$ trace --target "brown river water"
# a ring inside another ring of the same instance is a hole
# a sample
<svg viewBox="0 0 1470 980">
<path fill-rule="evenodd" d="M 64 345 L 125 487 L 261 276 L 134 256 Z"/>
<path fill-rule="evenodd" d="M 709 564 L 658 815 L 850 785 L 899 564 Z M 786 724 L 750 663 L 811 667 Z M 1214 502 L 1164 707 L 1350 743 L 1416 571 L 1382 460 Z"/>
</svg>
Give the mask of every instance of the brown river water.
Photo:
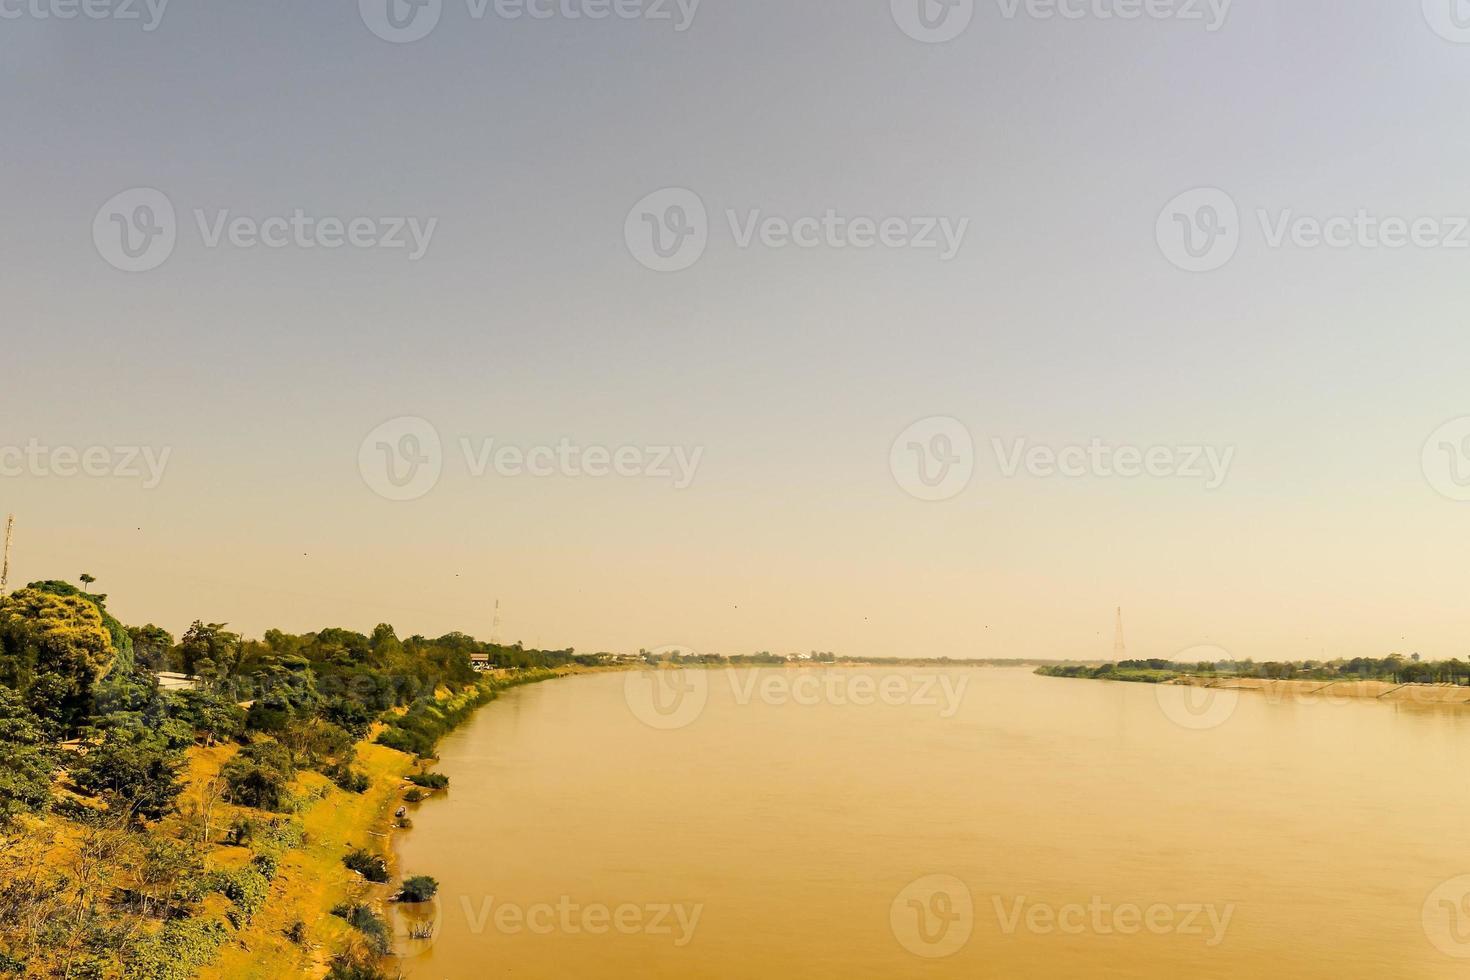
<svg viewBox="0 0 1470 980">
<path fill-rule="evenodd" d="M 393 913 L 409 978 L 1140 977 L 1446 977 L 1470 974 L 1470 707 L 1317 699 L 1041 677 L 1016 669 L 772 669 L 587 674 L 512 690 L 442 742 L 439 768 L 453 780 L 449 792 L 410 809 L 415 826 L 396 842 L 403 872 L 437 877 L 441 895 L 434 905 Z M 412 921 L 433 925 L 433 940 L 407 938 Z"/>
</svg>

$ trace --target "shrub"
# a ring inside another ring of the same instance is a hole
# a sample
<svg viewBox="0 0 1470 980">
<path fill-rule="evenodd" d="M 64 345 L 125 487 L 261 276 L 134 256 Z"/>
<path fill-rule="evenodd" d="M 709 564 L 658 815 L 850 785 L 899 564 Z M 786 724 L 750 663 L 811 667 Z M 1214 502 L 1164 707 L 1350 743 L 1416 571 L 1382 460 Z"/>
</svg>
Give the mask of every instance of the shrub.
<svg viewBox="0 0 1470 980">
<path fill-rule="evenodd" d="M 279 858 L 275 853 L 266 852 L 255 855 L 251 863 L 267 881 L 273 880 L 279 872 Z"/>
<path fill-rule="evenodd" d="M 226 833 L 224 841 L 227 845 L 244 847 L 249 845 L 257 832 L 259 825 L 255 820 L 248 818 L 238 818 Z"/>
<path fill-rule="evenodd" d="M 140 938 L 122 958 L 123 968 L 122 976 L 128 980 L 186 980 L 214 959 L 227 936 L 223 925 L 215 920 L 186 919 L 166 923 L 158 933 Z"/>
<path fill-rule="evenodd" d="M 297 919 L 285 930 L 285 934 L 289 941 L 298 946 L 305 946 L 307 941 L 307 927 L 303 920 Z"/>
<path fill-rule="evenodd" d="M 365 905 L 360 903 L 350 904 L 343 903 L 333 908 L 332 914 L 346 920 L 349 925 L 363 934 L 370 949 L 378 955 L 386 955 L 392 948 L 391 933 L 385 921 Z"/>
<path fill-rule="evenodd" d="M 344 863 L 348 868 L 357 872 L 369 881 L 380 883 L 386 883 L 389 879 L 389 873 L 387 864 L 384 858 L 370 853 L 363 849 L 359 848 L 348 853 L 344 858 Z"/>
<path fill-rule="evenodd" d="M 370 953 L 358 949 L 338 954 L 332 959 L 329 972 L 327 976 L 328 980 L 388 980 L 388 976 L 376 963 Z"/>
<path fill-rule="evenodd" d="M 264 904 L 269 895 L 269 879 L 260 868 L 253 865 L 238 869 L 215 871 L 215 889 L 229 899 L 235 907 L 229 914 L 232 924 L 238 928 L 247 923 Z"/>
<path fill-rule="evenodd" d="M 449 783 L 448 777 L 440 773 L 416 773 L 409 774 L 408 780 L 416 786 L 431 789 L 446 789 Z"/>
<path fill-rule="evenodd" d="M 424 791 L 416 787 L 403 794 L 404 803 L 417 803 L 424 799 Z"/>
<path fill-rule="evenodd" d="M 420 875 L 408 878 L 403 882 L 399 896 L 400 901 L 408 903 L 423 903 L 432 900 L 437 893 L 439 885 L 435 878 Z"/>
<path fill-rule="evenodd" d="M 230 789 L 232 802 L 238 805 L 268 810 L 282 810 L 289 796 L 289 783 L 295 772 L 290 753 L 285 747 L 273 742 L 257 742 L 245 748 L 220 771 Z"/>
<path fill-rule="evenodd" d="M 327 774 L 339 788 L 345 791 L 358 794 L 365 793 L 370 786 L 370 778 L 364 773 L 354 771 L 344 765 L 335 768 Z"/>
<path fill-rule="evenodd" d="M 89 750 L 78 765 L 70 770 L 71 780 L 84 793 L 100 796 L 131 814 L 134 820 L 158 820 L 174 811 L 176 801 L 183 787 L 182 771 L 186 762 L 184 753 L 169 747 L 165 740 L 149 730 L 122 728 L 108 730 L 102 744 Z"/>
</svg>

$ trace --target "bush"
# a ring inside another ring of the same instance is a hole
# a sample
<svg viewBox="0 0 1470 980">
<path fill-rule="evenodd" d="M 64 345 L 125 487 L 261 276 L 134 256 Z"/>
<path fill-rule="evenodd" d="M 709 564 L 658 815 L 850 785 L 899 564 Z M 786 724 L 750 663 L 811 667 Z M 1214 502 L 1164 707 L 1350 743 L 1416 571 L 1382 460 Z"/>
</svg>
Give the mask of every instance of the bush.
<svg viewBox="0 0 1470 980">
<path fill-rule="evenodd" d="M 420 802 L 425 798 L 425 794 L 418 788 L 414 788 L 407 791 L 403 799 L 409 803 L 416 803 Z"/>
<path fill-rule="evenodd" d="M 224 841 L 227 845 L 244 847 L 249 845 L 253 839 L 259 827 L 258 821 L 248 818 L 238 818 L 226 833 Z"/>
<path fill-rule="evenodd" d="M 267 881 L 273 880 L 279 874 L 279 857 L 273 853 L 266 852 L 257 854 L 252 860 L 252 864 Z"/>
<path fill-rule="evenodd" d="M 339 766 L 331 770 L 328 775 L 339 788 L 347 792 L 359 794 L 365 793 L 371 784 L 368 776 L 364 773 L 354 771 L 345 766 Z"/>
<path fill-rule="evenodd" d="M 420 787 L 437 790 L 447 788 L 449 781 L 448 777 L 440 773 L 416 773 L 411 774 L 407 777 L 410 782 Z"/>
<path fill-rule="evenodd" d="M 385 921 L 364 904 L 344 904 L 333 907 L 332 914 L 345 920 L 349 925 L 363 934 L 370 949 L 378 955 L 387 955 L 392 949 L 391 933 Z"/>
<path fill-rule="evenodd" d="M 298 919 L 284 932 L 289 941 L 298 946 L 305 946 L 307 942 L 307 927 L 303 920 Z"/>
<path fill-rule="evenodd" d="M 423 903 L 432 900 L 437 893 L 439 885 L 436 879 L 429 876 L 414 876 L 405 880 L 402 885 L 399 896 L 400 901 L 407 903 Z"/>
<path fill-rule="evenodd" d="M 252 865 L 240 869 L 216 871 L 214 875 L 215 889 L 229 899 L 235 907 L 229 914 L 232 924 L 238 928 L 246 924 L 265 903 L 269 895 L 269 879 L 260 868 Z"/>
<path fill-rule="evenodd" d="M 290 753 L 285 747 L 273 742 L 258 742 L 243 749 L 220 770 L 229 787 L 232 801 L 237 805 L 276 811 L 284 810 L 289 794 L 289 783 L 295 772 Z"/>
<path fill-rule="evenodd" d="M 359 848 L 348 853 L 344 858 L 344 863 L 348 868 L 357 872 L 370 882 L 385 883 L 389 880 L 389 873 L 387 863 L 383 857 L 372 854 L 363 849 Z"/>
<path fill-rule="evenodd" d="M 128 980 L 186 980 L 214 959 L 227 936 L 223 925 L 215 920 L 186 919 L 166 923 L 158 933 L 141 938 L 122 958 L 123 966 L 122 976 Z"/>
<path fill-rule="evenodd" d="M 102 744 L 89 750 L 78 765 L 70 770 L 71 780 L 82 792 L 104 798 L 110 805 L 130 813 L 135 820 L 158 820 L 172 812 L 183 787 L 182 771 L 186 762 L 184 753 L 168 747 L 164 740 L 149 730 L 118 728 L 108 731 Z"/>
<path fill-rule="evenodd" d="M 388 976 L 375 962 L 372 955 L 366 951 L 354 950 L 339 954 L 332 959 L 327 980 L 388 980 Z"/>
<path fill-rule="evenodd" d="M 40 720 L 6 687 L 0 685 L 0 829 L 21 813 L 42 811 L 50 804 L 52 779 L 56 766 L 56 759 Z"/>
</svg>

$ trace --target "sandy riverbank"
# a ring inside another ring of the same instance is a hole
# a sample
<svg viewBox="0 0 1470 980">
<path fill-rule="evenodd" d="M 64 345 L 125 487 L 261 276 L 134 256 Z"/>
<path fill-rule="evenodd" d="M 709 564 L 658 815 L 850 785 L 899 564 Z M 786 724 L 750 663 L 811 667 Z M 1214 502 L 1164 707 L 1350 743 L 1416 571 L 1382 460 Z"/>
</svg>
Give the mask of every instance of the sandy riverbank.
<svg viewBox="0 0 1470 980">
<path fill-rule="evenodd" d="M 1221 689 L 1255 691 L 1274 699 L 1303 702 L 1344 701 L 1371 699 L 1398 703 L 1451 705 L 1470 704 L 1470 687 L 1448 685 L 1396 684 L 1390 682 L 1363 680 L 1324 681 L 1318 680 L 1272 680 L 1253 678 L 1215 677 L 1187 675 L 1168 682 Z"/>
</svg>

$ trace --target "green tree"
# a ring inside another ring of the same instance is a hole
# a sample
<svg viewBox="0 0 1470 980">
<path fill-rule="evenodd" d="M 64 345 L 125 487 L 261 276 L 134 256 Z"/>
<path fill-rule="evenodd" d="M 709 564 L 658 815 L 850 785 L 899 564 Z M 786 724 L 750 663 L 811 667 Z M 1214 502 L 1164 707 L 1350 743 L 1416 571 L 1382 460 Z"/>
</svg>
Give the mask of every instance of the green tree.
<svg viewBox="0 0 1470 980">
<path fill-rule="evenodd" d="M 110 670 L 118 653 L 98 605 L 79 595 L 59 595 L 28 587 L 0 600 L 0 682 L 25 693 L 41 675 L 51 675 L 65 682 L 55 686 L 59 717 L 69 726 L 78 725 L 88 712 L 93 684 Z"/>
<path fill-rule="evenodd" d="M 183 787 L 182 772 L 187 762 L 183 752 L 170 746 L 164 738 L 152 731 L 133 728 L 117 728 L 107 731 L 102 744 L 89 750 L 80 763 L 71 770 L 72 781 L 84 792 L 102 797 L 110 807 L 127 813 L 133 821 L 158 820 L 175 810 L 177 799 Z"/>
<path fill-rule="evenodd" d="M 40 722 L 15 693 L 0 686 L 0 826 L 9 826 L 17 815 L 28 812 L 39 812 L 49 804 L 51 797 L 51 784 L 56 765 L 55 753 Z"/>
</svg>

